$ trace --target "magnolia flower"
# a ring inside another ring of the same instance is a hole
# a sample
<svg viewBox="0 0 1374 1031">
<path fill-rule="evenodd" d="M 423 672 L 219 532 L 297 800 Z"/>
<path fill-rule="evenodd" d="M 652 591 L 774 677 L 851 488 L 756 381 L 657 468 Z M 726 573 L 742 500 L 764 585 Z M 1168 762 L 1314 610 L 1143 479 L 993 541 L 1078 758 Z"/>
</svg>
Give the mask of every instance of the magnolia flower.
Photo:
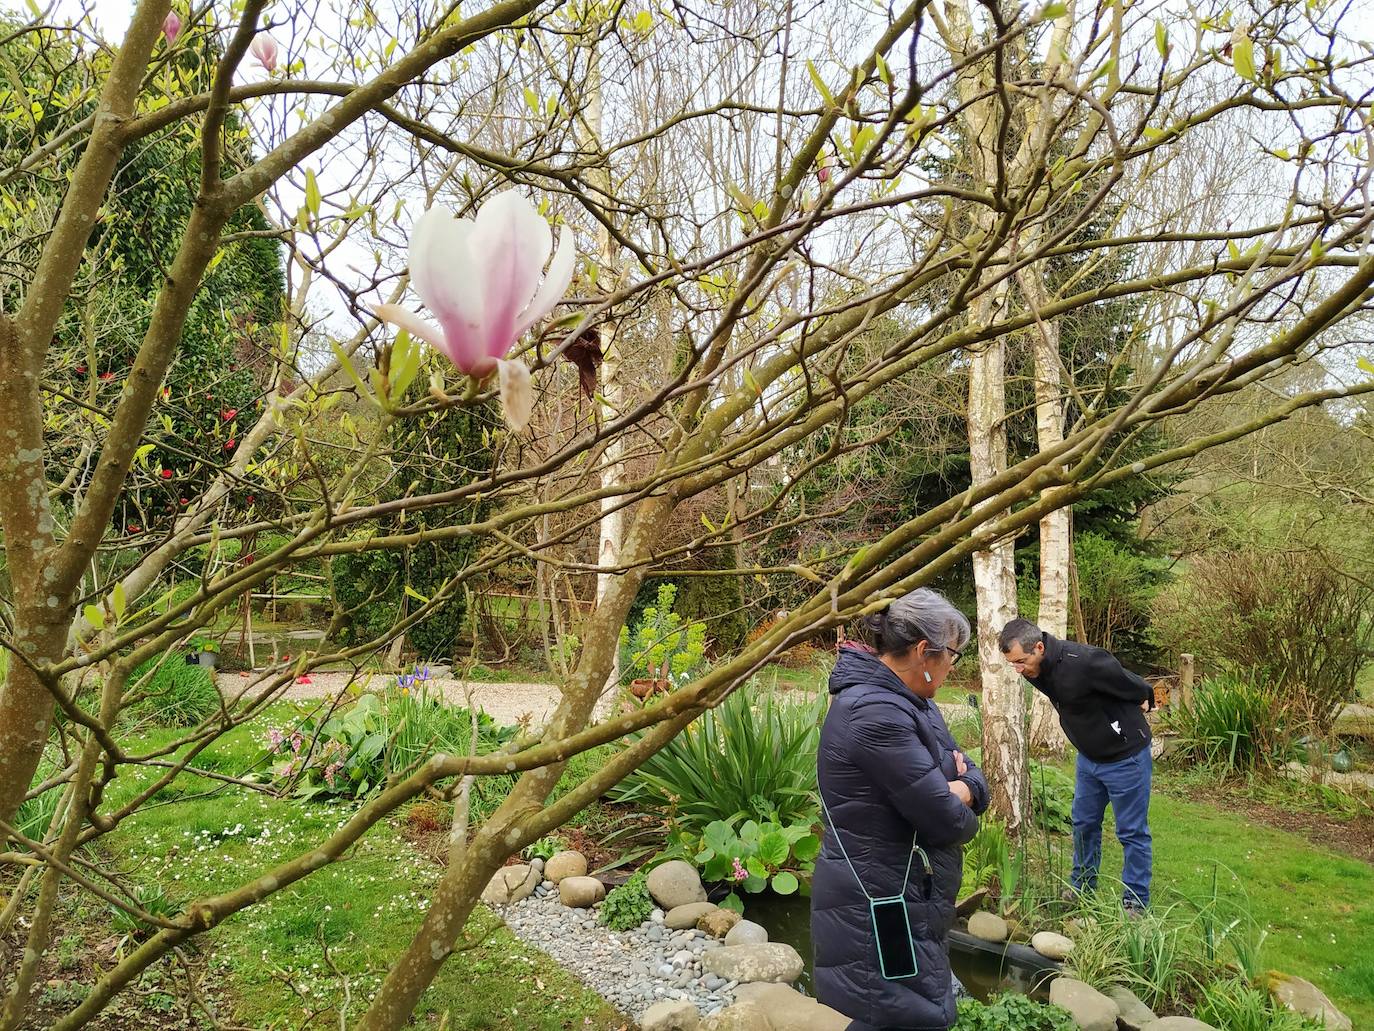
<svg viewBox="0 0 1374 1031">
<path fill-rule="evenodd" d="M 182 22 L 178 14 L 174 10 L 167 13 L 162 25 L 162 31 L 169 45 L 175 42 L 182 28 Z"/>
<path fill-rule="evenodd" d="M 415 291 L 438 321 L 437 327 L 398 305 L 378 305 L 375 314 L 445 354 L 461 371 L 480 379 L 497 372 L 507 422 L 517 430 L 529 421 L 533 402 L 529 371 L 523 363 L 505 358 L 521 335 L 556 306 L 570 284 L 575 258 L 571 231 L 563 230 L 551 262 L 552 234 L 548 224 L 529 201 L 510 190 L 490 199 L 473 219 L 458 219 L 439 207 L 428 210 L 417 220 L 410 243 L 410 274 Z"/>
<path fill-rule="evenodd" d="M 276 42 L 271 36 L 264 33 L 258 33 L 250 45 L 250 51 L 268 73 L 272 73 L 276 70 L 278 51 Z"/>
</svg>

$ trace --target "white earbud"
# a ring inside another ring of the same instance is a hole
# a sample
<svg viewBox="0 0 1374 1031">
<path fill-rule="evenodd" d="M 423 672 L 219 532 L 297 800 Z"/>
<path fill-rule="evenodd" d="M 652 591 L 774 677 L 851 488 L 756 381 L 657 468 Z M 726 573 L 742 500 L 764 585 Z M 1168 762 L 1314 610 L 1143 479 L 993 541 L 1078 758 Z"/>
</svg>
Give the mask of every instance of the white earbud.
<svg viewBox="0 0 1374 1031">
<path fill-rule="evenodd" d="M 923 671 L 923 675 L 926 682 L 928 683 L 932 683 L 932 678 L 928 671 Z"/>
</svg>

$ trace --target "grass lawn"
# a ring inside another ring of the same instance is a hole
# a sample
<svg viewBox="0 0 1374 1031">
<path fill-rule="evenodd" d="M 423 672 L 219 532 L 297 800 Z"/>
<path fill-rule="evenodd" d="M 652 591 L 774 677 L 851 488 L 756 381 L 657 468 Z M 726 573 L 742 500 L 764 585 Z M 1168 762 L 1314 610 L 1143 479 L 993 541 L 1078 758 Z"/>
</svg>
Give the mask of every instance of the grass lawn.
<svg viewBox="0 0 1374 1031">
<path fill-rule="evenodd" d="M 766 690 L 798 690 L 814 693 L 828 690 L 829 677 L 834 665 L 833 656 L 828 653 L 822 653 L 812 662 L 802 667 L 790 667 L 774 663 L 764 667 L 753 677 L 759 686 Z M 941 704 L 967 704 L 970 689 L 965 682 L 943 684 L 937 691 L 934 699 Z"/>
<path fill-rule="evenodd" d="M 1199 789 L 1200 802 L 1188 801 L 1155 791 L 1151 805 L 1151 826 L 1154 844 L 1154 902 L 1167 904 L 1171 897 L 1210 898 L 1215 874 L 1219 893 L 1235 898 L 1248 898 L 1251 915 L 1268 933 L 1262 954 L 1268 967 L 1301 976 L 1318 985 L 1353 1020 L 1355 1028 L 1374 1027 L 1374 881 L 1374 866 L 1315 846 L 1299 836 L 1219 811 L 1205 802 L 1205 789 Z M 1109 832 L 1104 839 L 1103 876 L 1120 877 L 1121 853 Z"/>
<path fill-rule="evenodd" d="M 1356 694 L 1358 698 L 1368 703 L 1374 703 L 1374 662 L 1364 666 L 1356 680 Z"/>
<path fill-rule="evenodd" d="M 201 947 L 212 977 L 233 1005 L 235 1024 L 266 1029 L 338 1026 L 345 1005 L 344 1024 L 354 1024 L 421 919 L 440 869 L 405 838 L 406 816 L 374 828 L 346 858 L 230 920 L 206 937 Z M 1159 769 L 1160 789 L 1152 799 L 1156 901 L 1210 898 L 1215 876 L 1220 894 L 1247 899 L 1252 917 L 1269 932 L 1263 952 L 1268 966 L 1308 978 L 1322 988 L 1361 1028 L 1374 1024 L 1374 866 L 1218 808 L 1216 787 L 1201 773 Z M 324 837 L 353 811 L 347 803 L 283 799 L 189 775 L 107 839 L 113 861 L 135 881 L 169 883 L 172 910 L 199 895 L 226 890 Z M 417 1010 L 414 1026 L 497 1031 L 621 1028 L 626 1020 L 549 959 L 519 943 L 484 909 L 467 930 L 471 947 L 449 959 Z M 270 715 L 219 740 L 197 765 L 224 773 L 243 774 L 259 758 L 264 728 L 291 718 L 293 706 L 282 702 Z M 1120 876 L 1120 851 L 1108 833 L 1103 875 Z M 818 687 L 825 671 L 777 669 L 779 686 L 785 673 L 809 676 Z M 118 792 L 132 791 L 139 775 L 127 775 L 117 782 Z M 147 732 L 145 743 L 169 740 L 174 731 Z"/>
<path fill-rule="evenodd" d="M 264 1029 L 338 1026 L 345 993 L 350 997 L 346 1023 L 353 1024 L 420 922 L 440 869 L 400 835 L 400 815 L 395 823 L 376 826 L 344 860 L 314 874 L 226 922 L 208 936 L 211 969 L 227 981 L 238 1024 Z M 175 909 L 200 894 L 225 890 L 327 835 L 353 811 L 341 802 L 300 803 L 196 777 L 187 778 L 108 838 L 115 861 L 137 881 L 139 870 L 159 871 Z M 521 944 L 484 908 L 466 931 L 472 947 L 451 957 L 418 1007 L 414 1026 L 497 1031 L 620 1028 L 624 1019 L 547 958 Z M 240 728 L 217 744 L 199 765 L 228 773 L 243 773 L 257 756 L 261 724 L 255 730 Z"/>
</svg>

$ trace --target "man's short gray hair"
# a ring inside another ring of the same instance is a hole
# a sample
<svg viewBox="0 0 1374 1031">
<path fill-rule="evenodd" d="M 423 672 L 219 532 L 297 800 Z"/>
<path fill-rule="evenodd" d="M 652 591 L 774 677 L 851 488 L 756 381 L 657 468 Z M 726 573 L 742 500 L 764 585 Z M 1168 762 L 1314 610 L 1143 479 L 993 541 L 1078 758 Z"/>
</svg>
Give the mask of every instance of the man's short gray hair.
<svg viewBox="0 0 1374 1031">
<path fill-rule="evenodd" d="M 1008 622 L 999 635 L 999 648 L 1002 653 L 1007 653 L 1014 644 L 1019 644 L 1024 652 L 1030 652 L 1035 646 L 1043 641 L 1043 633 L 1040 627 L 1026 619 L 1018 617 Z"/>
<path fill-rule="evenodd" d="M 962 649 L 969 639 L 971 631 L 968 619 L 939 592 L 929 588 L 919 588 L 894 601 L 884 611 L 864 617 L 862 628 L 880 655 L 903 655 L 923 640 L 933 649 Z"/>
</svg>

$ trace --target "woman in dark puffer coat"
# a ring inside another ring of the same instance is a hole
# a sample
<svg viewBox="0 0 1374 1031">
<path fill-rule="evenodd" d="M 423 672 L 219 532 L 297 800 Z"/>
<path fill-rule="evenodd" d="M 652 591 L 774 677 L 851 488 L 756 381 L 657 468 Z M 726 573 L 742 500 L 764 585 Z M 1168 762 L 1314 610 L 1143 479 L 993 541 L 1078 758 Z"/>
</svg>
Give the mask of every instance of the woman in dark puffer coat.
<svg viewBox="0 0 1374 1031">
<path fill-rule="evenodd" d="M 874 647 L 843 646 L 830 681 L 831 703 L 822 731 L 818 757 L 819 782 L 828 824 L 812 883 L 812 926 L 815 951 L 815 989 L 818 1000 L 852 1018 L 848 1031 L 947 1031 L 957 1019 L 947 940 L 962 875 L 962 846 L 974 836 L 989 795 L 982 773 L 960 753 L 932 698 L 969 641 L 969 622 L 938 592 L 921 588 L 898 600 L 863 624 Z M 900 895 L 905 899 L 917 966 L 916 975 L 885 980 L 879 963 L 869 900 Z"/>
</svg>

